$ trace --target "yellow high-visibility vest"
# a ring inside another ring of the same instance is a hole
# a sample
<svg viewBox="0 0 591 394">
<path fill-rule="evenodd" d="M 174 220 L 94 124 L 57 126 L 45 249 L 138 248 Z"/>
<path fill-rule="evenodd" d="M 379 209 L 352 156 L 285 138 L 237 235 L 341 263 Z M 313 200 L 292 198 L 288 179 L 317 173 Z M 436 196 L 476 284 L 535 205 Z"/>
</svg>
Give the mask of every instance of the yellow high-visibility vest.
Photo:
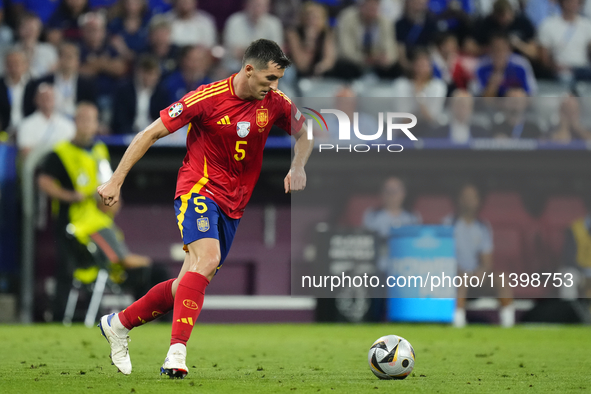
<svg viewBox="0 0 591 394">
<path fill-rule="evenodd" d="M 104 143 L 98 142 L 88 151 L 69 142 L 61 142 L 56 145 L 54 149 L 64 166 L 71 180 L 75 190 L 85 196 L 84 200 L 70 204 L 69 213 L 70 228 L 76 238 L 83 244 L 88 244 L 90 235 L 95 233 L 99 230 L 113 225 L 113 219 L 98 208 L 96 197 L 97 188 L 100 184 L 99 177 L 99 166 L 104 162 L 108 163 L 109 157 L 108 149 Z"/>
<path fill-rule="evenodd" d="M 591 235 L 587 227 L 585 217 L 574 222 L 571 228 L 573 233 L 577 250 L 576 256 L 576 260 L 579 266 L 582 267 L 591 268 Z"/>
</svg>

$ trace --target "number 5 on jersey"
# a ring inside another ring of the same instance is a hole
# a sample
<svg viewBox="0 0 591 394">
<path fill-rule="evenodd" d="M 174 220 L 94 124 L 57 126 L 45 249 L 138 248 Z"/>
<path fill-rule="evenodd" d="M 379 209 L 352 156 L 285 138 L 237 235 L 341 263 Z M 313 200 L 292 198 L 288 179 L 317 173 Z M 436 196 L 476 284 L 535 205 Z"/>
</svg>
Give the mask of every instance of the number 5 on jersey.
<svg viewBox="0 0 591 394">
<path fill-rule="evenodd" d="M 236 161 L 240 161 L 244 159 L 246 153 L 244 149 L 240 148 L 241 143 L 242 144 L 246 145 L 247 143 L 247 141 L 236 141 L 236 144 L 235 149 L 237 153 L 233 155 Z"/>
</svg>

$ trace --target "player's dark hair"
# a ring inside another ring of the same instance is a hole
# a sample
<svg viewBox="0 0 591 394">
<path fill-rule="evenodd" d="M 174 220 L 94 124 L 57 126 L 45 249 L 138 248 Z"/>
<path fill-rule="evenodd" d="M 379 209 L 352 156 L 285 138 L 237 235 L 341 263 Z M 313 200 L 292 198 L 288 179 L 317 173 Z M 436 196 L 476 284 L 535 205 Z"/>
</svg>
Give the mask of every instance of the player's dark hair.
<svg viewBox="0 0 591 394">
<path fill-rule="evenodd" d="M 291 61 L 281 49 L 277 43 L 271 40 L 264 39 L 260 39 L 251 43 L 246 50 L 242 62 L 242 68 L 248 63 L 253 64 L 258 69 L 267 69 L 269 61 L 276 64 L 281 68 L 284 69 L 291 65 Z"/>
</svg>

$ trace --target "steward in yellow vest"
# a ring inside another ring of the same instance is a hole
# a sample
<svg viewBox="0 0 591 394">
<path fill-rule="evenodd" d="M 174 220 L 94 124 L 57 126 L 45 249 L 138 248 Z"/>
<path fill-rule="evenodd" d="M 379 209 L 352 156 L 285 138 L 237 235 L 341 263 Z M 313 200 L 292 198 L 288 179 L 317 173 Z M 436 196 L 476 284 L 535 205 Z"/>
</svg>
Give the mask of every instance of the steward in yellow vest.
<svg viewBox="0 0 591 394">
<path fill-rule="evenodd" d="M 582 297 L 591 297 L 591 213 L 585 217 L 574 221 L 569 229 L 567 229 L 564 247 L 564 266 L 571 268 L 576 268 L 581 274 L 581 282 L 583 285 L 583 290 Z"/>
<path fill-rule="evenodd" d="M 113 222 L 114 212 L 107 213 L 98 208 L 96 190 L 99 185 L 109 179 L 112 174 L 107 146 L 103 143 L 94 141 L 99 127 L 97 108 L 91 103 L 82 103 L 78 105 L 75 117 L 76 133 L 72 141 L 58 143 L 42 162 L 39 169 L 38 184 L 39 188 L 53 199 L 57 212 L 56 229 L 55 233 L 58 246 L 58 259 L 56 301 L 54 305 L 54 320 L 61 321 L 73 275 L 82 282 L 91 283 L 95 279 L 98 271 L 97 264 L 111 269 L 111 278 L 120 282 L 133 282 L 133 292 L 142 296 L 152 281 L 151 258 L 130 253 L 123 240 L 122 235 Z M 93 258 L 89 259 L 90 255 L 86 251 L 92 252 Z M 162 276 L 162 272 L 158 272 L 158 276 Z"/>
</svg>

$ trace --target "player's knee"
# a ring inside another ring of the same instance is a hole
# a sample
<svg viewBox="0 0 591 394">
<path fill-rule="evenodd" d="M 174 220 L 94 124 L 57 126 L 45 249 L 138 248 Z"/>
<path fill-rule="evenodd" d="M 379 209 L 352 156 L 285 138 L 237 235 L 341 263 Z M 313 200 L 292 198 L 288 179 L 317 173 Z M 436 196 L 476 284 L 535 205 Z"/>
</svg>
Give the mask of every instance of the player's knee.
<svg viewBox="0 0 591 394">
<path fill-rule="evenodd" d="M 221 260 L 221 256 L 217 253 L 210 253 L 212 254 L 201 255 L 197 260 L 196 264 L 192 265 L 191 270 L 192 271 L 199 273 L 207 277 L 209 277 L 214 274 Z"/>
</svg>

